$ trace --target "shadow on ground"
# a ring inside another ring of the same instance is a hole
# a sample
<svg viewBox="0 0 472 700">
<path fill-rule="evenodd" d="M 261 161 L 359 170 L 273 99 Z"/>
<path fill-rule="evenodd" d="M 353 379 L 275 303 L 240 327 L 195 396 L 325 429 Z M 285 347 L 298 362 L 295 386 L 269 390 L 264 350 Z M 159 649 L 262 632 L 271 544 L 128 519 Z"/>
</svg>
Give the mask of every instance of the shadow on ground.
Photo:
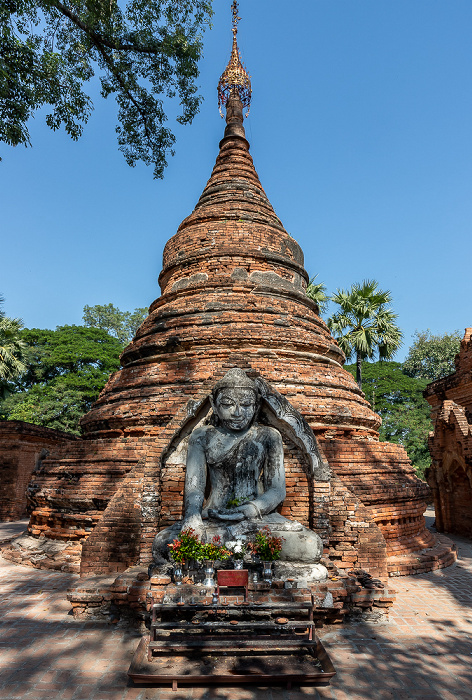
<svg viewBox="0 0 472 700">
<path fill-rule="evenodd" d="M 320 635 L 336 667 L 337 675 L 329 687 L 317 689 L 295 686 L 290 691 L 280 686 L 268 687 L 257 685 L 184 687 L 173 693 L 168 686 L 135 688 L 127 679 L 127 670 L 140 636 L 136 631 L 123 629 L 109 623 L 84 623 L 71 618 L 65 595 L 67 589 L 77 576 L 37 570 L 0 560 L 0 582 L 2 593 L 0 601 L 0 700 L 54 698 L 61 700 L 182 700 L 197 698 L 204 700 L 293 700 L 331 698 L 335 700 L 381 700 L 385 699 L 472 700 L 472 541 L 454 536 L 460 555 L 458 566 L 418 576 L 395 579 L 393 583 L 398 589 L 398 599 L 389 624 L 354 624 L 341 628 L 320 630 Z"/>
</svg>

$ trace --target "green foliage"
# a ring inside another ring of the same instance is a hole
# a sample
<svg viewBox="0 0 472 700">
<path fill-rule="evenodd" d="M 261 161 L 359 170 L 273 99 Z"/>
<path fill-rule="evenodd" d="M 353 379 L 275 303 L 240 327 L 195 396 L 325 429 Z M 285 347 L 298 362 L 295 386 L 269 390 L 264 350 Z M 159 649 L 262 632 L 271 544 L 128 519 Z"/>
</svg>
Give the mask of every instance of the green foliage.
<svg viewBox="0 0 472 700">
<path fill-rule="evenodd" d="M 235 508 L 242 504 L 247 502 L 247 498 L 237 498 L 234 493 L 233 493 L 226 503 L 226 508 Z"/>
<path fill-rule="evenodd" d="M 2 401 L 0 411 L 2 419 L 19 420 L 79 434 L 79 419 L 88 411 L 107 381 L 110 374 L 119 368 L 119 358 L 122 348 L 121 343 L 101 329 L 87 328 L 80 326 L 62 326 L 55 330 L 25 329 L 21 331 L 21 339 L 26 346 L 25 355 L 26 371 L 17 379 L 15 387 L 18 392 Z"/>
<path fill-rule="evenodd" d="M 134 336 L 138 328 L 148 315 L 148 308 L 137 308 L 132 312 L 125 312 L 121 311 L 111 303 L 106 305 L 84 306 L 83 312 L 83 319 L 84 325 L 88 327 L 99 328 L 106 331 L 110 335 L 118 339 L 123 346 L 129 343 Z"/>
<path fill-rule="evenodd" d="M 382 423 L 379 433 L 381 440 L 402 444 L 405 448 L 411 461 L 420 477 L 424 478 L 424 471 L 430 464 L 430 457 L 427 444 L 428 434 L 432 429 L 429 404 L 423 397 L 423 391 L 427 384 L 427 380 L 409 377 L 403 371 L 401 364 L 393 361 L 384 361 L 375 363 L 363 362 L 363 390 L 374 411 L 382 417 Z M 344 366 L 354 377 L 356 373 L 356 365 Z"/>
<path fill-rule="evenodd" d="M 129 165 L 134 166 L 138 160 L 154 165 L 154 177 L 162 177 L 167 155 L 172 153 L 175 136 L 165 124 L 164 98 L 177 98 L 182 110 L 176 121 L 183 124 L 191 122 L 198 110 L 201 99 L 197 94 L 198 61 L 202 52 L 201 33 L 209 22 L 212 13 L 211 0 L 131 0 L 121 3 L 111 0 L 70 0 L 66 3 L 55 0 L 0 0 L 0 140 L 12 145 L 30 144 L 27 122 L 39 108 L 46 105 L 52 108 L 45 121 L 54 130 L 63 127 L 74 140 L 78 139 L 93 107 L 90 98 L 84 91 L 84 84 L 99 72 L 102 97 L 114 95 L 118 105 L 118 125 L 116 129 L 119 145 Z"/>
<path fill-rule="evenodd" d="M 199 555 L 200 560 L 218 561 L 223 561 L 227 559 L 231 556 L 231 552 L 222 545 L 220 535 L 215 535 L 210 542 L 204 543 L 202 545 L 200 556 Z"/>
<path fill-rule="evenodd" d="M 181 531 L 178 537 L 174 539 L 172 543 L 168 544 L 170 552 L 169 553 L 173 560 L 177 562 L 181 562 L 192 560 L 200 560 L 201 558 L 203 545 L 199 537 L 195 532 L 193 528 L 186 528 Z"/>
<path fill-rule="evenodd" d="M 371 359 L 377 354 L 380 359 L 391 359 L 401 345 L 403 335 L 396 323 L 397 315 L 385 306 L 392 302 L 391 292 L 379 290 L 376 280 L 366 280 L 361 284 L 357 283 L 353 284 L 350 290 L 338 290 L 332 297 L 332 301 L 339 305 L 340 310 L 328 320 L 328 326 L 335 336 L 348 361 L 356 357 L 357 365 L 356 380 L 362 389 L 362 360 Z"/>
<path fill-rule="evenodd" d="M 320 314 L 325 313 L 327 309 L 328 303 L 330 299 L 326 292 L 326 286 L 321 282 L 316 283 L 317 274 L 311 278 L 307 287 L 306 292 L 307 296 L 315 302 L 318 306 L 319 312 Z"/>
<path fill-rule="evenodd" d="M 209 560 L 218 560 L 222 561 L 227 559 L 231 556 L 231 552 L 222 545 L 220 536 L 214 536 L 211 541 L 206 543 L 201 541 L 199 537 L 192 528 L 186 528 L 180 532 L 179 536 L 172 541 L 168 546 L 170 551 L 169 553 L 173 560 L 177 562 L 182 562 L 192 560 L 200 561 Z"/>
<path fill-rule="evenodd" d="M 433 335 L 429 329 L 425 331 L 416 331 L 414 335 L 415 340 L 409 350 L 403 366 L 405 374 L 422 379 L 426 379 L 430 382 L 448 375 L 455 371 L 455 357 L 460 349 L 461 336 L 458 331 L 442 335 Z"/>
<path fill-rule="evenodd" d="M 6 317 L 4 310 L 0 308 L 0 400 L 5 399 L 14 389 L 13 383 L 21 374 L 25 369 L 24 359 L 25 345 L 20 336 L 23 323 L 20 319 L 13 319 Z M 0 306 L 5 301 L 0 295 Z"/>
<path fill-rule="evenodd" d="M 253 554 L 257 556 L 263 561 L 275 561 L 279 559 L 282 547 L 282 543 L 284 538 L 275 536 L 271 532 L 269 527 L 265 526 L 260 530 L 258 530 L 253 541 L 253 542 L 248 543 L 248 547 Z"/>
<path fill-rule="evenodd" d="M 21 332 L 21 337 L 28 347 L 26 354 L 27 372 L 22 376 L 19 384 L 22 389 L 30 389 L 33 385 L 46 383 L 56 379 L 74 375 L 86 377 L 86 382 L 95 383 L 93 379 L 97 372 L 108 375 L 119 367 L 119 358 L 122 348 L 121 344 L 116 338 L 112 338 L 106 331 L 100 329 L 66 325 L 59 327 L 55 330 L 26 329 Z"/>
<path fill-rule="evenodd" d="M 25 366 L 22 360 L 25 350 L 25 344 L 21 338 L 21 333 L 22 323 L 20 319 L 13 319 L 6 317 L 0 318 L 0 382 L 8 382 L 18 377 L 25 368 Z"/>
<path fill-rule="evenodd" d="M 91 401 L 87 396 L 88 392 L 84 392 L 79 389 L 69 388 L 59 380 L 50 386 L 36 386 L 26 392 L 15 394 L 6 400 L 1 407 L 7 420 L 19 420 L 80 435 L 79 424 L 80 418 L 90 409 Z"/>
</svg>

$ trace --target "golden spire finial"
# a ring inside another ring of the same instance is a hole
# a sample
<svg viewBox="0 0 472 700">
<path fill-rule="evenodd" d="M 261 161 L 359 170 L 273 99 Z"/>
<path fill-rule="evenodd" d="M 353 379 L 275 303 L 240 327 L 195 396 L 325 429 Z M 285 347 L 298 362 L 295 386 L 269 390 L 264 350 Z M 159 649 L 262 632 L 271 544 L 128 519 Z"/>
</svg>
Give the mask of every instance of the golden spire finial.
<svg viewBox="0 0 472 700">
<path fill-rule="evenodd" d="M 226 106 L 230 95 L 233 90 L 236 90 L 240 98 L 243 107 L 247 108 L 246 117 L 248 116 L 249 112 L 252 91 L 250 78 L 242 63 L 237 43 L 238 22 L 242 19 L 238 15 L 238 4 L 237 0 L 233 0 L 232 5 L 232 24 L 233 42 L 231 56 L 227 66 L 220 79 L 218 86 L 218 101 L 220 114 L 224 118 L 222 108 Z"/>
<path fill-rule="evenodd" d="M 236 37 L 238 30 L 238 23 L 241 19 L 242 18 L 238 16 L 239 9 L 238 8 L 238 4 L 237 0 L 233 0 L 232 7 L 232 16 L 233 14 L 232 23 L 232 28 L 233 36 Z"/>
</svg>

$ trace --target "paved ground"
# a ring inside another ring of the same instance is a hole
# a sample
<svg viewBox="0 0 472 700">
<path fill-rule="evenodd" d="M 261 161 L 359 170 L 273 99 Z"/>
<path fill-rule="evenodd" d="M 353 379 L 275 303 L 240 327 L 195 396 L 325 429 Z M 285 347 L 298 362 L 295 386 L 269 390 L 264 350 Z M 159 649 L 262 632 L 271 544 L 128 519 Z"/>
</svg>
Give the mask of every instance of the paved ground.
<svg viewBox="0 0 472 700">
<path fill-rule="evenodd" d="M 41 571 L 14 565 L 0 558 L 0 700 L 57 698 L 61 700 L 313 700 L 383 700 L 387 698 L 427 700 L 472 700 L 472 541 L 455 536 L 460 556 L 456 567 L 425 575 L 394 579 L 399 596 L 388 624 L 364 624 L 320 633 L 338 672 L 330 687 L 316 690 L 308 687 L 294 687 L 290 692 L 281 687 L 266 688 L 251 686 L 180 689 L 174 692 L 164 687 L 134 688 L 127 680 L 126 672 L 138 640 L 134 634 L 110 625 L 76 622 L 68 613 L 65 591 L 75 576 Z"/>
<path fill-rule="evenodd" d="M 26 519 L 18 521 L 5 523 L 0 523 L 0 544 L 6 543 L 18 536 L 24 532 L 27 526 L 29 521 Z"/>
</svg>

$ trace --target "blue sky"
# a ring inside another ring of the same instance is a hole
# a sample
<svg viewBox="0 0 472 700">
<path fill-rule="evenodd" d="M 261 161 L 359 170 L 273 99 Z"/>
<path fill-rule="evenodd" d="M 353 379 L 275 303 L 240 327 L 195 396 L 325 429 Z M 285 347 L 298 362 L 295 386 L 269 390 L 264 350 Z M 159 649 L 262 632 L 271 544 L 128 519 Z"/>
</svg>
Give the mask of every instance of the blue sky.
<svg viewBox="0 0 472 700">
<path fill-rule="evenodd" d="M 253 82 L 253 103 L 245 129 L 261 181 L 282 223 L 304 249 L 306 270 L 325 282 L 330 292 L 366 278 L 376 278 L 382 288 L 391 290 L 406 344 L 396 358 L 402 360 L 415 329 L 442 333 L 471 326 L 472 116 L 471 70 L 472 66 L 472 3 L 468 0 L 291 0 L 240 0 L 240 50 Z M 165 242 L 174 234 L 181 220 L 191 212 L 210 174 L 224 126 L 217 109 L 216 85 L 229 57 L 231 42 L 230 0 L 216 0 L 213 29 L 207 32 L 199 82 L 205 101 L 192 126 L 176 126 L 176 156 L 171 159 L 163 181 L 152 179 L 152 169 L 141 165 L 129 169 L 117 148 L 115 134 L 115 102 L 99 100 L 81 139 L 75 144 L 63 133 L 50 131 L 39 114 L 31 123 L 32 148 L 0 146 L 0 201 L 3 259 L 0 282 L 7 315 L 21 317 L 27 327 L 53 328 L 60 324 L 81 323 L 83 305 L 112 303 L 125 311 L 150 304 L 160 293 L 157 281 Z"/>
</svg>

